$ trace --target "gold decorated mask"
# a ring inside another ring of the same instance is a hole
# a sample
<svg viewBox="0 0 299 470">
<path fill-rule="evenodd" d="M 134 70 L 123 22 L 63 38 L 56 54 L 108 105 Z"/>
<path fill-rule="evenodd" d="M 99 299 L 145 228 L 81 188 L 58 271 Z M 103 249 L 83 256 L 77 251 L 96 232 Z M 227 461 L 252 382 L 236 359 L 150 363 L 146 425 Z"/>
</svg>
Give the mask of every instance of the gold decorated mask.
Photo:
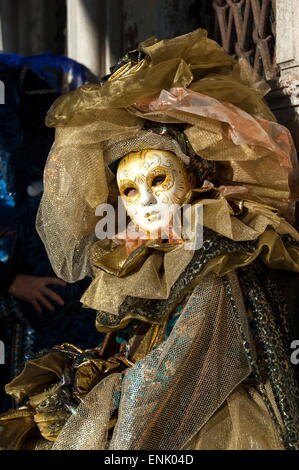
<svg viewBox="0 0 299 470">
<path fill-rule="evenodd" d="M 139 152 L 132 152 L 122 158 L 119 164 L 117 172 L 117 184 L 123 201 L 128 214 L 136 226 L 147 233 L 156 231 L 164 228 L 168 226 L 171 215 L 174 205 L 180 205 L 182 201 L 190 189 L 187 173 L 184 163 L 173 153 L 169 151 L 159 150 L 143 150 Z"/>
</svg>

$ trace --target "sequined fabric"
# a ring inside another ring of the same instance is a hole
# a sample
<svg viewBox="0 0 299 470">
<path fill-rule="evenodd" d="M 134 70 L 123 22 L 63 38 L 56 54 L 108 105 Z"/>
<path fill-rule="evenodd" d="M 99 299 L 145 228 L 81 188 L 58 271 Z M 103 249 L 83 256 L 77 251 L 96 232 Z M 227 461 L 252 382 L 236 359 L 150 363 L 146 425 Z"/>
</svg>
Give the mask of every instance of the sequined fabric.
<svg viewBox="0 0 299 470">
<path fill-rule="evenodd" d="M 105 379 L 90 392 L 84 401 L 78 408 L 76 413 L 69 420 L 51 449 L 54 450 L 105 450 L 108 445 L 109 422 L 112 414 L 116 407 L 117 403 L 117 394 L 119 393 L 121 385 L 121 374 L 113 374 Z"/>
<path fill-rule="evenodd" d="M 163 252 L 157 253 L 151 256 L 160 257 L 159 262 L 155 267 L 152 262 L 147 269 L 145 263 L 142 267 L 143 273 L 139 271 L 130 282 L 130 278 L 119 278 L 103 273 L 99 274 L 106 280 L 108 290 L 109 282 L 114 284 L 116 290 L 122 289 L 121 293 L 124 299 L 120 304 L 119 309 L 110 313 L 100 309 L 97 313 L 97 326 L 100 331 L 106 331 L 106 328 L 118 328 L 131 318 L 145 319 L 152 323 L 161 324 L 164 318 L 178 301 L 193 280 L 196 278 L 196 282 L 208 272 L 212 271 L 219 275 L 223 275 L 241 266 L 249 264 L 261 254 L 266 264 L 275 267 L 275 259 L 279 259 L 279 265 L 282 266 L 281 256 L 278 254 L 283 246 L 291 254 L 294 249 L 294 270 L 299 269 L 298 243 L 289 237 L 284 237 L 282 241 L 278 236 L 275 243 L 271 230 L 267 231 L 257 240 L 236 243 L 228 238 L 222 237 L 210 230 L 204 229 L 202 248 L 195 251 L 189 263 L 184 266 L 184 256 L 190 252 L 183 251 L 179 266 L 181 270 L 172 285 L 166 282 L 165 277 L 160 280 L 160 284 L 153 285 L 151 279 L 159 279 L 159 270 L 167 274 L 167 267 L 172 266 L 171 259 L 174 263 L 179 256 L 177 248 L 164 256 L 173 255 L 169 261 L 163 263 Z M 93 307 L 99 306 L 96 301 L 99 297 L 100 303 L 112 306 L 117 299 L 109 299 L 110 291 L 106 293 L 102 290 L 101 296 L 97 296 L 92 287 L 84 295 L 83 300 L 94 296 Z M 104 286 L 96 280 L 92 283 L 100 288 Z M 163 286 L 163 282 L 166 286 L 162 296 L 159 292 Z M 135 296 L 125 294 L 133 291 Z M 150 262 L 150 256 L 146 261 Z M 157 298 L 145 298 L 148 296 Z M 144 283 L 141 281 L 144 276 Z"/>
<path fill-rule="evenodd" d="M 155 349 L 128 371 L 124 378 L 118 420 L 110 447 L 112 449 L 181 449 L 213 414 L 232 390 L 250 374 L 251 369 L 246 352 L 243 348 L 238 326 L 226 296 L 221 279 L 209 274 L 196 287 L 181 314 L 168 339 L 159 347 Z M 239 315 L 248 335 L 242 298 L 239 298 Z M 205 301 L 209 298 L 210 302 Z"/>
<path fill-rule="evenodd" d="M 262 375 L 268 375 L 280 416 L 283 422 L 282 435 L 286 447 L 292 449 L 298 449 L 299 441 L 299 427 L 298 388 L 289 355 L 289 348 L 291 343 L 289 327 L 289 320 L 286 305 L 279 287 L 271 282 L 262 263 L 256 262 L 249 266 L 240 269 L 239 274 L 247 293 L 247 306 L 251 315 L 251 327 L 254 334 L 254 340 L 261 350 L 258 361 L 254 369 L 256 378 L 260 384 L 261 393 L 265 397 L 267 393 L 262 383 Z M 269 400 L 265 399 L 271 416 L 275 419 L 275 412 Z"/>
<path fill-rule="evenodd" d="M 276 449 L 298 448 L 298 431 L 295 427 L 298 417 L 294 393 L 295 385 L 292 367 L 273 367 L 288 352 L 280 345 L 284 337 L 280 328 L 270 335 L 271 323 L 266 325 L 276 312 L 268 309 L 263 319 L 259 314 L 252 323 L 251 315 L 247 316 L 247 309 L 252 313 L 255 305 L 262 310 L 268 290 L 255 290 L 257 278 L 249 277 L 244 302 L 237 274 L 233 273 L 220 278 L 210 273 L 196 286 L 167 339 L 128 370 L 119 383 L 119 403 L 118 418 L 111 439 L 100 443 L 98 448 L 123 449 Z M 97 448 L 87 430 L 89 419 L 84 411 L 86 405 L 80 405 L 78 411 L 66 425 L 54 445 L 54 449 L 76 449 Z M 101 400 L 94 400 L 92 416 L 103 413 L 110 406 L 110 415 L 115 408 L 115 402 L 111 408 L 111 398 L 103 383 L 99 388 Z M 273 351 L 273 363 L 267 362 L 260 349 L 262 343 L 262 351 Z M 275 288 L 264 271 L 265 285 L 270 289 Z M 93 422 L 92 427 L 96 435 L 102 435 Z M 259 271 L 259 266 L 254 262 L 250 269 Z M 278 295 L 275 305 L 282 305 Z M 99 427 L 104 423 L 101 417 Z M 268 330 L 268 336 L 262 336 Z M 99 402 L 102 406 L 97 410 Z"/>
<path fill-rule="evenodd" d="M 188 285 L 195 279 L 196 283 L 179 308 L 173 310 L 175 321 L 171 323 L 166 315 L 160 328 L 162 335 L 151 328 L 139 328 L 140 321 L 136 320 L 109 340 L 112 346 L 117 341 L 128 359 L 136 356 L 136 364 L 128 363 L 126 373 L 120 375 L 112 370 L 111 381 L 102 377 L 99 370 L 91 373 L 90 367 L 82 370 L 81 393 L 82 403 L 73 407 L 73 411 L 55 442 L 54 449 L 97 448 L 126 449 L 235 448 L 269 449 L 284 448 L 298 448 L 298 411 L 296 399 L 296 386 L 293 371 L 288 359 L 288 342 L 287 319 L 283 299 L 278 288 L 270 279 L 264 266 L 258 261 L 220 278 L 212 272 L 199 279 L 197 275 L 210 251 L 240 245 L 211 234 L 203 258 L 194 259 L 183 274 L 177 287 Z M 142 347 L 137 352 L 133 345 L 137 336 L 141 335 L 139 343 Z M 14 420 L 14 426 L 21 432 L 23 421 Z M 11 427 L 9 420 L 3 416 L 1 425 Z M 246 409 L 239 417 L 237 410 L 242 403 Z M 58 420 L 60 406 L 51 412 Z M 26 386 L 25 374 L 19 381 L 22 387 Z M 10 386 L 12 393 L 17 393 L 16 382 Z M 221 440 L 215 445 L 215 435 L 223 436 Z M 218 416 L 223 416 L 223 426 L 219 426 Z M 262 431 L 265 427 L 269 430 L 266 437 Z M 246 421 L 253 412 L 252 419 L 246 426 Z M 39 384 L 37 377 L 29 383 Z M 244 439 L 238 435 L 243 428 Z M 284 240 L 291 245 L 296 242 L 289 240 Z M 44 379 L 40 375 L 40 387 Z"/>
</svg>

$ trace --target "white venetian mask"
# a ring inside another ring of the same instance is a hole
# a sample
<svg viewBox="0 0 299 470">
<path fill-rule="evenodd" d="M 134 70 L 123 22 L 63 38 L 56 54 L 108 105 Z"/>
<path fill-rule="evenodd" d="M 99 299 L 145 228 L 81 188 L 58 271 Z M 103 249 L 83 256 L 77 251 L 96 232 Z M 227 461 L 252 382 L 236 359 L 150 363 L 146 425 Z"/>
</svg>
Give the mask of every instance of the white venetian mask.
<svg viewBox="0 0 299 470">
<path fill-rule="evenodd" d="M 180 204 L 190 189 L 188 178 L 184 163 L 173 153 L 169 151 L 159 150 L 143 150 L 139 152 L 132 152 L 122 158 L 119 164 L 117 172 L 117 182 L 121 196 L 128 214 L 136 226 L 148 234 L 162 230 L 168 226 L 172 211 L 173 205 Z"/>
</svg>

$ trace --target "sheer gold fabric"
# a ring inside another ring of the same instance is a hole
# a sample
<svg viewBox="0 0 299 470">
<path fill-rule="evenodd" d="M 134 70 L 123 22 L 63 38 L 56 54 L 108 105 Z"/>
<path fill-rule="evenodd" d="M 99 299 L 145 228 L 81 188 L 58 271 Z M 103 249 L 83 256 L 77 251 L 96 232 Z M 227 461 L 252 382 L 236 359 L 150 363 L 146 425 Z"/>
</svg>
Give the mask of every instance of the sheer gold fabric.
<svg viewBox="0 0 299 470">
<path fill-rule="evenodd" d="M 284 447 L 274 424 L 265 405 L 262 397 L 254 386 L 245 383 L 238 386 L 229 396 L 224 403 L 215 413 L 188 445 L 183 450 L 283 450 Z"/>
<path fill-rule="evenodd" d="M 207 276 L 195 288 L 169 338 L 129 369 L 122 379 L 119 374 L 113 374 L 94 388 L 67 423 L 54 444 L 53 449 L 95 449 L 239 449 L 283 449 L 280 436 L 254 383 L 246 380 L 252 370 L 240 336 L 238 321 L 249 342 L 250 354 L 255 355 L 255 349 L 251 341 L 245 309 L 237 276 L 234 272 L 229 279 L 238 311 L 238 319 L 232 309 L 221 279 L 213 274 Z M 108 438 L 109 420 L 118 400 L 116 392 L 121 392 L 117 422 L 110 440 Z"/>
<path fill-rule="evenodd" d="M 121 375 L 116 373 L 106 378 L 93 388 L 76 410 L 76 414 L 70 417 L 66 425 L 62 430 L 52 448 L 52 450 L 105 450 L 108 445 L 108 434 L 111 416 L 115 408 L 114 399 L 113 394 L 121 389 Z"/>
<path fill-rule="evenodd" d="M 34 420 L 34 410 L 25 406 L 11 412 L 8 412 L 0 416 L 0 450 L 17 450 L 22 449 L 24 441 L 33 433 L 34 434 L 35 423 Z"/>
<path fill-rule="evenodd" d="M 139 47 L 147 54 L 145 62 L 139 67 L 129 65 L 102 85 L 86 85 L 58 99 L 48 113 L 47 124 L 56 128 L 56 138 L 45 169 L 44 191 L 37 219 L 37 229 L 44 243 L 56 274 L 71 283 L 91 272 L 87 253 L 95 238 L 94 231 L 97 220 L 95 210 L 98 205 L 107 201 L 115 204 L 118 194 L 114 176 L 107 166 L 127 151 L 137 151 L 144 148 L 158 148 L 173 151 L 185 162 L 189 159 L 178 147 L 177 142 L 142 130 L 145 120 L 188 124 L 185 132 L 195 151 L 205 158 L 219 163 L 220 193 L 214 192 L 213 201 L 205 201 L 204 225 L 235 240 L 256 239 L 263 231 L 268 220 L 274 217 L 265 205 L 271 206 L 281 215 L 292 218 L 292 201 L 298 197 L 298 179 L 294 147 L 288 130 L 277 123 L 263 100 L 267 88 L 253 76 L 245 62 L 238 63 L 213 41 L 207 38 L 205 30 L 199 30 L 170 40 L 146 42 Z M 255 202 L 262 205 L 242 206 L 241 217 L 248 230 L 240 230 L 240 214 L 234 215 L 229 203 L 231 199 L 235 201 Z"/>
</svg>

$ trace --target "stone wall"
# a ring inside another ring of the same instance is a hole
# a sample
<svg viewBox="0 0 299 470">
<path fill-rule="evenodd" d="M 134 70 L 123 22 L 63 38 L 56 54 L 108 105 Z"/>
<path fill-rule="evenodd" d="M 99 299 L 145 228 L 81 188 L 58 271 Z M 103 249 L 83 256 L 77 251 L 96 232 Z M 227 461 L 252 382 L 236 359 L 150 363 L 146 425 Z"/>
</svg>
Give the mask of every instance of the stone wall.
<svg viewBox="0 0 299 470">
<path fill-rule="evenodd" d="M 285 125 L 291 130 L 298 152 L 299 150 L 299 54 L 299 15 L 298 0 L 276 0 L 276 61 L 280 71 L 280 75 L 278 81 L 269 96 L 269 102 L 280 123 Z"/>
<path fill-rule="evenodd" d="M 24 55 L 38 54 L 45 52 L 51 52 L 64 55 L 66 46 L 65 30 L 66 18 L 66 4 L 65 0 L 0 0 L 0 13 L 2 29 L 2 48 L 4 52 L 11 53 L 18 53 Z"/>
<path fill-rule="evenodd" d="M 149 37 L 154 36 L 160 39 L 164 39 L 174 37 L 191 31 L 199 27 L 199 11 L 200 1 L 188 0 L 144 0 L 141 2 L 138 0 L 123 0 L 123 32 L 123 46 L 124 50 L 130 49 Z"/>
</svg>

